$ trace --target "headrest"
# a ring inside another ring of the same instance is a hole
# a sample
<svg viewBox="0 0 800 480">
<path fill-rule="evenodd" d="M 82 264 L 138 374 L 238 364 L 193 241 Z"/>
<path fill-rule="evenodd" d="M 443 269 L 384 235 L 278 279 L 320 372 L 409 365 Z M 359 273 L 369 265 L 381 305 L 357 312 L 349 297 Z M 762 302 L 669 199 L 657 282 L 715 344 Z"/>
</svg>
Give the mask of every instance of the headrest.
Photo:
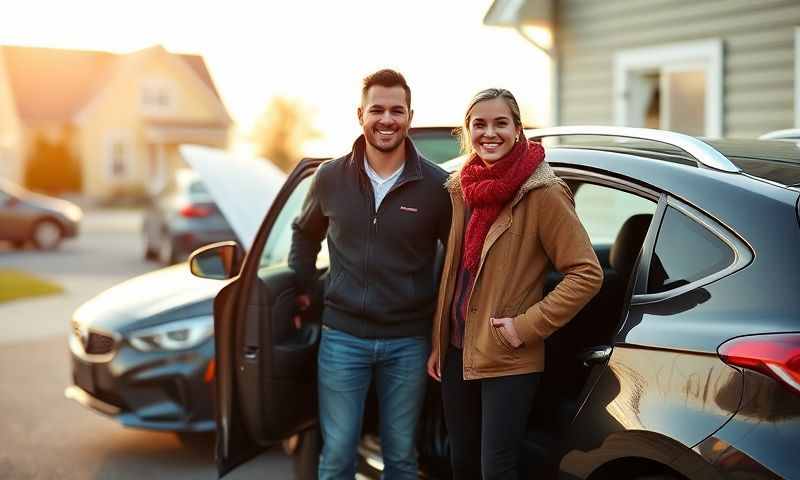
<svg viewBox="0 0 800 480">
<path fill-rule="evenodd" d="M 631 271 L 633 267 L 643 243 L 650 225 L 652 218 L 652 214 L 638 214 L 630 217 L 624 222 L 618 233 L 609 253 L 609 262 L 612 268 L 622 275 L 628 275 Z"/>
</svg>

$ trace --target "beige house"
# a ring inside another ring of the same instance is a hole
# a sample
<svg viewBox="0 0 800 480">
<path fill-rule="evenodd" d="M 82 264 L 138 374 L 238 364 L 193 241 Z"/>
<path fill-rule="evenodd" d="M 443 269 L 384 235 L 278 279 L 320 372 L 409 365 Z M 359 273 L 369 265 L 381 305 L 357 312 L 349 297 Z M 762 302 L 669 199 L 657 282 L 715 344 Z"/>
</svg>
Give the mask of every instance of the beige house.
<svg viewBox="0 0 800 480">
<path fill-rule="evenodd" d="M 175 169 L 183 166 L 177 147 L 184 142 L 223 148 L 227 146 L 232 121 L 216 89 L 202 56 L 173 54 L 158 46 L 123 55 L 103 52 L 0 46 L 0 175 L 22 184 L 31 148 L 36 139 L 45 138 L 52 142 L 66 142 L 79 162 L 84 196 L 97 199 L 158 192 L 168 184 Z"/>
<path fill-rule="evenodd" d="M 743 137 L 755 137 L 768 131 L 800 126 L 800 3 L 796 0 L 612 0 L 594 1 L 572 0 L 494 0 L 485 17 L 484 24 L 514 28 L 553 59 L 553 125 L 598 124 L 661 128 L 697 135 Z"/>
</svg>

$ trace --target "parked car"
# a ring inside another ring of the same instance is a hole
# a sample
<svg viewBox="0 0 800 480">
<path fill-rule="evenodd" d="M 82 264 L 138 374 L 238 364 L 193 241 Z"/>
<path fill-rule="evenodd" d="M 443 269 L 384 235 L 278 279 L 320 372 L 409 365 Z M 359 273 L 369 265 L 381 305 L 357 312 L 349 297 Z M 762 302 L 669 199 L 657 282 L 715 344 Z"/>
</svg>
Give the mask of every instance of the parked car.
<svg viewBox="0 0 800 480">
<path fill-rule="evenodd" d="M 183 169 L 176 172 L 174 185 L 164 193 L 152 199 L 144 214 L 142 226 L 143 247 L 145 258 L 152 260 L 157 260 L 166 265 L 170 265 L 185 260 L 192 251 L 204 245 L 220 241 L 234 239 L 235 235 L 228 222 L 213 200 L 199 176 L 190 169 Z"/>
<path fill-rule="evenodd" d="M 438 126 L 440 127 L 413 127 L 409 129 L 409 135 L 413 140 L 415 145 L 422 155 L 429 160 L 435 163 L 440 164 L 452 159 L 460 155 L 460 145 L 458 137 L 454 133 L 454 127 Z"/>
<path fill-rule="evenodd" d="M 214 431 L 213 410 L 214 348 L 213 340 L 213 299 L 223 284 L 193 277 L 183 263 L 139 276 L 115 286 L 83 304 L 72 314 L 69 344 L 73 382 L 65 390 L 65 395 L 89 409 L 109 416 L 127 427 L 184 432 Z M 233 208 L 227 212 L 236 239 L 241 245 L 250 246 L 256 231 L 247 228 L 249 215 L 262 219 L 286 176 L 266 163 L 232 157 L 224 152 L 204 147 L 189 148 L 197 170 L 223 169 L 232 180 L 230 187 L 248 198 L 248 204 L 226 203 Z M 185 176 L 195 184 L 197 175 Z"/>
<path fill-rule="evenodd" d="M 792 140 L 796 141 L 800 140 L 800 129 L 787 129 L 783 130 L 778 130 L 769 132 L 760 136 L 759 139 L 764 140 Z"/>
<path fill-rule="evenodd" d="M 0 240 L 10 241 L 15 248 L 21 248 L 29 241 L 37 248 L 43 250 L 51 250 L 57 248 L 64 239 L 77 236 L 83 213 L 79 207 L 67 201 L 28 191 L 22 187 L 4 179 L 0 179 Z"/>
<path fill-rule="evenodd" d="M 796 450 L 800 437 L 800 288 L 800 152 L 793 143 L 751 140 L 705 140 L 665 131 L 611 127 L 561 127 L 531 131 L 532 138 L 558 138 L 562 143 L 547 150 L 548 162 L 575 193 L 576 210 L 586 227 L 605 274 L 602 290 L 568 325 L 546 340 L 547 367 L 524 445 L 529 478 L 628 479 L 800 478 Z M 316 359 L 326 268 L 322 257 L 316 298 L 299 329 L 294 328 L 296 282 L 286 262 L 292 221 L 299 211 L 312 174 L 322 161 L 308 159 L 293 171 L 264 219 L 247 255 L 233 242 L 205 247 L 192 255 L 189 262 L 194 274 L 226 282 L 215 300 L 217 459 L 221 476 L 276 442 L 301 436 L 298 472 L 312 479 L 317 456 Z M 447 439 L 442 417 L 439 385 L 431 381 L 418 439 L 421 473 L 430 478 L 447 478 Z M 369 398 L 361 446 L 362 470 L 377 477 L 382 466 L 374 398 Z M 443 165 L 453 172 L 464 159 L 458 159 Z M 559 280 L 558 272 L 551 273 L 550 288 Z M 226 182 L 224 175 L 206 181 Z"/>
</svg>

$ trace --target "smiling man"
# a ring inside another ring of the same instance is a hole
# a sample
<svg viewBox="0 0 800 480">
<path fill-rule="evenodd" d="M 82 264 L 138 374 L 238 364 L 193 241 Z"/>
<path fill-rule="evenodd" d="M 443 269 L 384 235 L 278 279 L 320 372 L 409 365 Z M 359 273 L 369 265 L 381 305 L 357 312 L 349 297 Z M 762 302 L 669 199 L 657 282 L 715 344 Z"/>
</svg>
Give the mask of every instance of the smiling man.
<svg viewBox="0 0 800 480">
<path fill-rule="evenodd" d="M 426 365 L 437 284 L 435 265 L 437 246 L 446 242 L 451 218 L 451 203 L 443 186 L 447 173 L 420 155 L 407 134 L 412 117 L 410 89 L 401 73 L 386 69 L 365 77 L 361 103 L 356 112 L 364 133 L 355 141 L 351 153 L 322 165 L 317 172 L 300 215 L 295 221 L 289 262 L 298 279 L 300 309 L 308 308 L 316 273 L 315 264 L 322 240 L 326 238 L 330 255 L 329 280 L 324 294 L 323 327 L 318 360 L 319 405 L 323 447 L 318 473 L 320 480 L 354 478 L 365 401 L 370 382 L 375 381 L 379 409 L 381 446 L 385 464 L 384 479 L 417 479 L 415 431 L 426 387 Z"/>
</svg>

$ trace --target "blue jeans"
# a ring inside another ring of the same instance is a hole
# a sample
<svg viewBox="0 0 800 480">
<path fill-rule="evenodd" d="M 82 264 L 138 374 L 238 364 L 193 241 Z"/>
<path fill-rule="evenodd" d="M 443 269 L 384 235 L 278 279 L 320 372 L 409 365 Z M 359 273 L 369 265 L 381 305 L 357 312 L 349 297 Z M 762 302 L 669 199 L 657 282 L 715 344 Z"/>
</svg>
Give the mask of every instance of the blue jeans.
<svg viewBox="0 0 800 480">
<path fill-rule="evenodd" d="M 417 423 L 424 399 L 426 384 L 426 363 L 429 352 L 429 341 L 423 337 L 379 339 L 367 339 L 356 337 L 341 331 L 323 327 L 318 357 L 318 375 L 320 418 L 323 447 L 319 467 L 319 480 L 340 479 L 353 480 L 357 464 L 357 446 L 360 440 L 365 400 L 373 373 L 375 377 L 380 421 L 380 437 L 384 468 L 383 479 L 418 479 L 415 444 Z"/>
</svg>

